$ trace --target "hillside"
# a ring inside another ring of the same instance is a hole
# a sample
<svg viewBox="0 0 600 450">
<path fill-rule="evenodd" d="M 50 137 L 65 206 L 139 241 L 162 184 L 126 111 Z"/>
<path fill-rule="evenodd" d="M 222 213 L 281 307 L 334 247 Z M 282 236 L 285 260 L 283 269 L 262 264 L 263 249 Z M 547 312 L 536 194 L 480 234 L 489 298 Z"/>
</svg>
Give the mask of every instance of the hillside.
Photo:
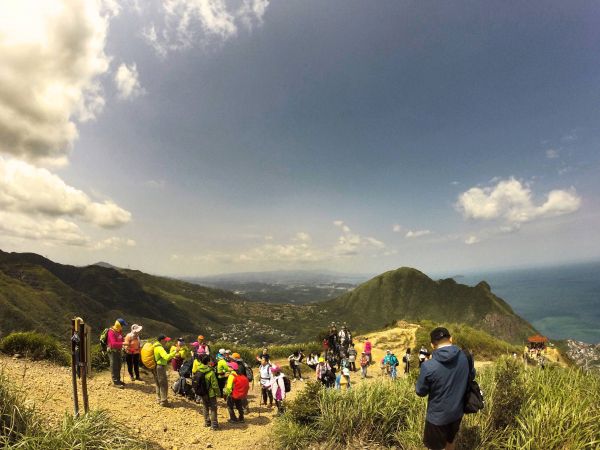
<svg viewBox="0 0 600 450">
<path fill-rule="evenodd" d="M 288 327 L 289 321 L 305 319 L 311 308 L 301 309 L 292 305 L 272 305 L 250 302 L 228 291 L 208 288 L 185 282 L 145 274 L 139 271 L 109 268 L 96 265 L 81 267 L 57 264 L 36 254 L 7 253 L 0 251 L 0 330 L 2 335 L 21 330 L 33 330 L 64 337 L 68 332 L 70 321 L 74 314 L 84 317 L 97 331 L 111 324 L 116 317 L 124 317 L 131 323 L 137 322 L 144 325 L 146 336 L 161 333 L 196 336 L 199 332 L 211 335 L 214 339 L 231 340 L 238 339 L 250 343 L 291 341 L 303 338 L 296 329 Z"/>
<path fill-rule="evenodd" d="M 67 337 L 70 320 L 75 314 L 83 316 L 96 331 L 110 325 L 116 317 L 124 317 L 130 323 L 144 324 L 146 337 L 162 333 L 195 337 L 200 331 L 213 339 L 251 344 L 311 341 L 333 321 L 347 322 L 354 331 L 370 331 L 399 320 L 462 323 L 484 330 L 497 337 L 515 343 L 534 331 L 530 325 L 514 313 L 508 304 L 493 294 L 484 281 L 475 287 L 461 285 L 450 279 L 435 281 L 415 269 L 403 268 L 380 275 L 360 285 L 353 291 L 323 303 L 307 305 L 278 304 L 250 301 L 229 291 L 147 274 L 139 271 L 95 265 L 80 267 L 58 264 L 39 255 L 27 253 L 8 253 L 0 251 L 0 335 L 15 331 L 34 330 L 60 337 Z"/>
<path fill-rule="evenodd" d="M 483 281 L 474 287 L 459 284 L 452 279 L 435 281 L 415 269 L 405 267 L 382 274 L 364 283 L 351 292 L 343 295 L 338 298 L 321 304 L 324 313 L 332 317 L 341 317 L 359 331 L 379 328 L 396 320 L 447 322 L 462 323 L 481 329 L 510 342 L 517 343 L 535 331 L 531 325 L 516 314 L 506 302 L 493 294 L 488 284 Z"/>
</svg>

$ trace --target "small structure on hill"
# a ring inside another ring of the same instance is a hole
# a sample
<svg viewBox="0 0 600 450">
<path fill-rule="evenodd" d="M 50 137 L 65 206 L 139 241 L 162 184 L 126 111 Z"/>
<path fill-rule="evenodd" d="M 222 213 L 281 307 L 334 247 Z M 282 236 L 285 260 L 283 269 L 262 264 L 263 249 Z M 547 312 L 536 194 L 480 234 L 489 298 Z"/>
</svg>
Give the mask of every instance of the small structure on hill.
<svg viewBox="0 0 600 450">
<path fill-rule="evenodd" d="M 537 334 L 528 338 L 528 348 L 531 350 L 545 350 L 546 346 L 548 342 L 548 338 L 539 334 Z"/>
</svg>

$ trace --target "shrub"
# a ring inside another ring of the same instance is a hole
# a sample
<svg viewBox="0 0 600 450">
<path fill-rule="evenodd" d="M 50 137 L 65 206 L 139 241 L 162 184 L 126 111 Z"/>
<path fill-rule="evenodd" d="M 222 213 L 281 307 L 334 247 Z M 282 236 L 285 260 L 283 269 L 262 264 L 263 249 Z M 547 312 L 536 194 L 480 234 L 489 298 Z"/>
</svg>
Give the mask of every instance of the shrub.
<svg viewBox="0 0 600 450">
<path fill-rule="evenodd" d="M 110 364 L 108 356 L 104 351 L 103 353 L 100 344 L 95 344 L 91 346 L 91 356 L 90 354 L 91 362 L 91 366 L 93 370 L 98 371 L 102 371 L 108 369 Z"/>
<path fill-rule="evenodd" d="M 521 407 L 525 401 L 526 392 L 523 374 L 523 368 L 522 364 L 511 358 L 503 358 L 496 363 L 496 368 L 494 376 L 495 391 L 494 400 L 491 409 L 491 417 L 493 429 L 501 430 L 514 425 L 521 411 Z"/>
<path fill-rule="evenodd" d="M 14 332 L 3 338 L 0 342 L 0 351 L 9 355 L 20 354 L 35 360 L 39 360 L 43 359 L 51 361 L 61 365 L 70 365 L 70 356 L 66 349 L 54 338 L 50 336 L 35 332 Z"/>
</svg>

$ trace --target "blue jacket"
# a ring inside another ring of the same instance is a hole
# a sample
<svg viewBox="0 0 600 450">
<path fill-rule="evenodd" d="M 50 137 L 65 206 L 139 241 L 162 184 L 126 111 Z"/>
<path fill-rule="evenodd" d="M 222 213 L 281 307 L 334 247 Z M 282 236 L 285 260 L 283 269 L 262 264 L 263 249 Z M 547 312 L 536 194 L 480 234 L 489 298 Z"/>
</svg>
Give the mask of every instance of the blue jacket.
<svg viewBox="0 0 600 450">
<path fill-rule="evenodd" d="M 435 425 L 441 426 L 454 422 L 463 416 L 463 401 L 467 386 L 469 371 L 469 365 L 466 355 L 457 346 L 451 345 L 434 350 L 431 359 L 424 362 L 421 368 L 419 377 L 416 384 L 416 394 L 423 397 L 429 395 L 426 420 Z M 475 377 L 475 368 L 471 376 Z"/>
</svg>

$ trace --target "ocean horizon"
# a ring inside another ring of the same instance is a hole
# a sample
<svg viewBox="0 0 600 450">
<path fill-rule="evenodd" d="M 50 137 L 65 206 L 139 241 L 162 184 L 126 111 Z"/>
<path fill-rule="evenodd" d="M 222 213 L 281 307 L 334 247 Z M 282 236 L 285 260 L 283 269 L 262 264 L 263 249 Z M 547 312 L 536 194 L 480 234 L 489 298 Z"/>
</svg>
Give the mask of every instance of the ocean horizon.
<svg viewBox="0 0 600 450">
<path fill-rule="evenodd" d="M 473 286 L 483 280 L 490 284 L 492 292 L 507 302 L 515 312 L 527 320 L 541 333 L 552 339 L 573 339 L 589 343 L 600 343 L 600 261 L 548 267 L 512 269 L 466 273 L 455 277 L 457 282 Z"/>
</svg>

